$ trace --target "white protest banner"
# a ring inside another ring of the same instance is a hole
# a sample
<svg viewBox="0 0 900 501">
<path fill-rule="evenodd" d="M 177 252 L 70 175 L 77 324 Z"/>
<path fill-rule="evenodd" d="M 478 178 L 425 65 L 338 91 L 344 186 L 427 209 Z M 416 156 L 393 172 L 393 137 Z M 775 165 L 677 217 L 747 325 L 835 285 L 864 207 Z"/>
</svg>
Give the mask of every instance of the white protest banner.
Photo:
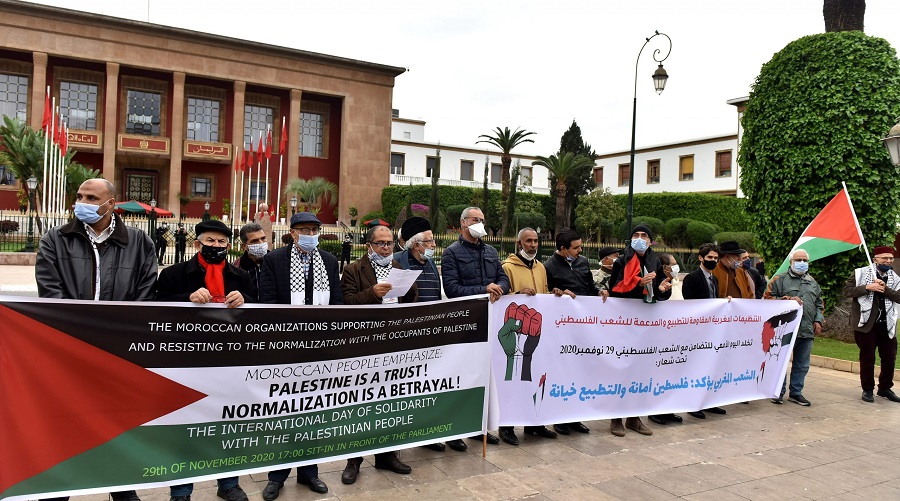
<svg viewBox="0 0 900 501">
<path fill-rule="evenodd" d="M 171 485 L 363 455 L 473 435 L 485 429 L 490 363 L 487 337 L 488 302 L 486 297 L 407 305 L 303 307 L 248 305 L 233 310 L 217 304 L 92 302 L 0 297 L 0 499 L 32 499 Z"/>
<path fill-rule="evenodd" d="M 548 294 L 533 296 L 515 295 L 503 297 L 492 306 L 489 337 L 492 344 L 492 364 L 499 403 L 500 425 L 533 425 L 698 410 L 714 406 L 776 396 L 780 391 L 800 319 L 798 302 L 779 300 L 719 300 L 667 301 L 649 304 L 637 300 L 589 297 L 556 297 Z"/>
</svg>

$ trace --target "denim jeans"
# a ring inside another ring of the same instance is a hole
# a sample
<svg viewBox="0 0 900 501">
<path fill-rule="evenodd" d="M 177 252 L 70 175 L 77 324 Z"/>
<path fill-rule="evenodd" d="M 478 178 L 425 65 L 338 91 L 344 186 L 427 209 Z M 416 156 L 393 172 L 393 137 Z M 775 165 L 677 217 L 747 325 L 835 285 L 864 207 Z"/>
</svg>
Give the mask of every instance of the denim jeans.
<svg viewBox="0 0 900 501">
<path fill-rule="evenodd" d="M 793 358 L 790 373 L 783 385 L 781 392 L 781 397 L 784 397 L 787 387 L 787 381 L 790 380 L 790 390 L 789 395 L 798 395 L 802 394 L 806 376 L 808 372 L 810 364 L 810 359 L 814 338 L 798 338 L 794 341 L 793 350 Z"/>
<path fill-rule="evenodd" d="M 170 487 L 170 497 L 191 496 L 193 489 L 193 483 L 187 484 L 174 485 Z M 239 484 L 239 477 L 228 477 L 226 478 L 217 479 L 218 489 L 225 491 Z"/>
<path fill-rule="evenodd" d="M 311 465 L 297 467 L 297 478 L 309 479 L 318 476 L 318 464 L 313 464 Z M 275 470 L 268 472 L 268 480 L 282 483 L 286 481 L 290 473 L 290 468 L 285 469 Z"/>
</svg>

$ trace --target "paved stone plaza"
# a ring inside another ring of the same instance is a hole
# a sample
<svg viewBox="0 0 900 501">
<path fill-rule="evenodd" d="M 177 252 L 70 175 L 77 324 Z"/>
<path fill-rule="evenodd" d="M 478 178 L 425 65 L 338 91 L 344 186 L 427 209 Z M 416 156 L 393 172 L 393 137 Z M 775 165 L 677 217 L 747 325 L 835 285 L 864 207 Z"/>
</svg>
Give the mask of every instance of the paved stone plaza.
<svg viewBox="0 0 900 501">
<path fill-rule="evenodd" d="M 367 456 L 356 484 L 347 487 L 339 481 L 345 461 L 320 464 L 320 476 L 331 490 L 321 496 L 289 479 L 278 500 L 291 501 L 320 499 L 359 500 L 601 500 L 610 499 L 647 500 L 684 498 L 692 500 L 839 499 L 900 500 L 900 405 L 877 397 L 874 404 L 863 403 L 857 374 L 812 366 L 803 392 L 813 405 L 805 408 L 790 402 L 777 406 L 765 400 L 727 406 L 727 416 L 709 415 L 702 421 L 683 414 L 684 423 L 661 426 L 645 421 L 655 432 L 648 438 L 629 431 L 623 439 L 610 435 L 607 421 L 587 422 L 591 434 L 563 436 L 556 440 L 540 439 L 517 430 L 521 446 L 489 445 L 486 459 L 481 457 L 481 444 L 468 440 L 468 452 L 435 452 L 421 447 L 402 451 L 403 460 L 414 468 L 411 476 L 375 470 L 372 456 Z M 0 266 L 0 294 L 28 294 L 33 289 L 33 267 Z M 261 492 L 267 482 L 265 473 L 241 477 L 241 484 L 252 501 L 262 501 Z M 215 481 L 198 482 L 192 497 L 193 501 L 217 501 Z M 144 501 L 168 501 L 168 488 L 138 491 Z M 107 500 L 106 494 L 72 498 L 85 501 Z"/>
</svg>

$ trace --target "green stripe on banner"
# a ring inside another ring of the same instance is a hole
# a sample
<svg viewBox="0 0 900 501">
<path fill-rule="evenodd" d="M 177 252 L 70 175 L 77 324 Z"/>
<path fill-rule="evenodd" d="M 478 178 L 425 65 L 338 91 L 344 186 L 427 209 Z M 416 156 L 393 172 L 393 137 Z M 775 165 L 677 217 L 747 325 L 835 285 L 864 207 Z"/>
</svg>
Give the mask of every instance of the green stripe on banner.
<svg viewBox="0 0 900 501">
<path fill-rule="evenodd" d="M 293 416 L 253 420 L 201 423 L 183 425 L 138 427 L 18 484 L 2 493 L 4 497 L 36 492 L 84 489 L 93 487 L 167 481 L 262 467 L 273 467 L 293 462 L 325 460 L 331 457 L 350 454 L 358 455 L 379 448 L 404 448 L 408 444 L 481 431 L 485 387 L 374 402 Z"/>
<path fill-rule="evenodd" d="M 799 245 L 798 248 L 806 251 L 809 255 L 811 262 L 834 254 L 851 250 L 859 246 L 843 241 L 819 238 L 813 238 Z M 789 271 L 789 260 L 790 256 L 787 256 L 785 260 L 773 276 Z"/>
</svg>

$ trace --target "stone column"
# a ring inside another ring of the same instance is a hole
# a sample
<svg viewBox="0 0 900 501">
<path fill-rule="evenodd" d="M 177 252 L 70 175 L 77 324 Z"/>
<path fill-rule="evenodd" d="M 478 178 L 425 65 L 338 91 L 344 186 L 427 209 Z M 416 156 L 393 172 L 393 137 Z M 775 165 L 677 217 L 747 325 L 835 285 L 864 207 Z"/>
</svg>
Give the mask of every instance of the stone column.
<svg viewBox="0 0 900 501">
<path fill-rule="evenodd" d="M 33 52 L 33 63 L 32 86 L 29 125 L 35 130 L 39 130 L 42 125 L 47 82 L 46 81 L 48 57 L 47 53 L 37 52 Z"/>
<path fill-rule="evenodd" d="M 300 119 L 302 91 L 297 89 L 290 90 L 290 113 L 288 118 L 287 135 L 288 133 L 287 164 L 288 165 L 286 179 L 292 176 L 304 177 L 299 173 L 299 141 Z"/>
<path fill-rule="evenodd" d="M 243 144 L 244 139 L 244 119 L 245 97 L 246 83 L 242 81 L 234 81 L 233 99 L 232 131 L 231 138 L 234 154 L 241 154 L 247 146 Z M 245 186 L 243 192 L 240 185 L 240 174 L 232 178 L 232 182 L 237 184 L 235 198 L 240 198 L 240 200 L 232 200 L 232 206 L 236 209 L 242 209 L 242 200 L 246 200 L 248 186 Z M 235 225 L 249 220 L 244 216 L 242 216 L 243 210 L 233 210 L 236 218 Z M 232 191 L 229 185 L 229 196 L 231 196 Z"/>
<path fill-rule="evenodd" d="M 167 208 L 172 211 L 176 208 L 181 208 L 178 195 L 181 190 L 182 182 L 182 164 L 184 140 L 184 106 L 185 98 L 184 94 L 185 72 L 173 72 L 173 78 L 172 107 L 171 128 L 169 132 L 170 142 L 170 166 L 168 176 L 168 192 L 167 196 L 168 204 Z"/>
<path fill-rule="evenodd" d="M 102 173 L 104 178 L 116 186 L 116 157 L 117 131 L 117 114 L 119 99 L 118 79 L 119 75 L 119 63 L 106 62 L 106 83 L 104 93 L 105 100 L 103 124 L 103 162 Z M 119 196 L 124 198 L 124 186 L 117 186 L 121 192 Z"/>
</svg>

